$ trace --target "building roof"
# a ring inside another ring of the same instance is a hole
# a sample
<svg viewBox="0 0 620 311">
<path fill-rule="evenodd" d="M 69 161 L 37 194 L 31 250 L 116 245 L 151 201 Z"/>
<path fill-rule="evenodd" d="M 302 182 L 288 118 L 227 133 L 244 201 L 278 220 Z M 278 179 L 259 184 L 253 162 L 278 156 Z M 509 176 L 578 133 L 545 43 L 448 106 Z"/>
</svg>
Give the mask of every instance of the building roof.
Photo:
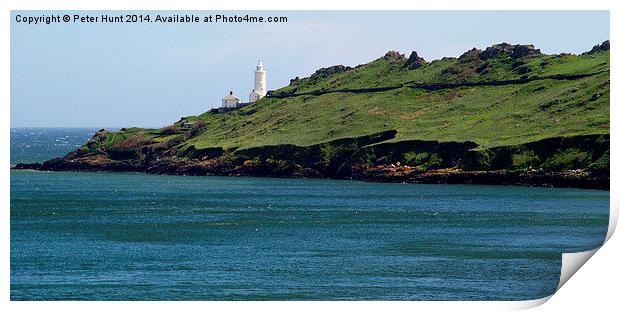
<svg viewBox="0 0 620 311">
<path fill-rule="evenodd" d="M 239 100 L 241 99 L 231 94 L 226 96 L 225 95 L 222 99 L 226 100 L 237 99 L 235 100 Z"/>
</svg>

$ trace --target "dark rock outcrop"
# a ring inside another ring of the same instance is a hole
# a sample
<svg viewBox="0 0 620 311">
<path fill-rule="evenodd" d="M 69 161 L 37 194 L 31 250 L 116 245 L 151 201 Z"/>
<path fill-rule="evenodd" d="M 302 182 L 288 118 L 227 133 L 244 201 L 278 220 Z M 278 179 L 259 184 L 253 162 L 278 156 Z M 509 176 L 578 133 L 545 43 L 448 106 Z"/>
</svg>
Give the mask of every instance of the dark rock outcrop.
<svg viewBox="0 0 620 311">
<path fill-rule="evenodd" d="M 521 58 L 526 56 L 535 55 L 540 55 L 542 54 L 539 49 L 537 49 L 532 45 L 515 45 L 513 48 L 511 55 L 512 58 Z"/>
<path fill-rule="evenodd" d="M 423 65 L 427 63 L 422 57 L 418 56 L 418 55 L 416 51 L 412 51 L 411 55 L 410 56 L 407 60 L 405 64 L 405 67 L 411 70 L 419 68 Z"/>
<path fill-rule="evenodd" d="M 105 129 L 100 129 L 100 130 L 96 132 L 92 138 L 86 143 L 86 145 L 88 148 L 92 148 L 97 145 L 104 142 L 106 140 L 108 133 Z"/>
<path fill-rule="evenodd" d="M 446 83 L 413 83 L 407 87 L 429 90 L 436 90 L 462 87 L 512 85 L 528 83 L 528 82 L 544 80 L 574 80 L 597 75 L 604 72 L 597 72 L 595 73 L 577 74 L 565 75 L 559 74 L 548 76 L 543 76 L 521 77 L 516 79 L 468 82 Z M 359 94 L 366 93 L 383 92 L 404 87 L 401 85 L 391 86 L 368 88 L 329 90 L 321 90 L 305 92 L 268 92 L 266 97 L 273 98 L 286 98 L 300 96 L 305 96 L 309 95 L 316 96 L 333 93 L 352 93 Z M 484 61 L 479 60 L 468 65 L 478 72 L 482 74 L 486 73 L 491 67 Z M 441 74 L 459 74 L 459 71 L 445 70 Z"/>
<path fill-rule="evenodd" d="M 394 61 L 401 61 L 406 59 L 406 57 L 405 55 L 400 53 L 397 51 L 388 51 L 383 57 L 383 59 Z"/>
<path fill-rule="evenodd" d="M 460 56 L 458 57 L 458 61 L 461 63 L 471 62 L 472 61 L 479 60 L 480 58 L 480 54 L 482 51 L 478 49 L 474 48 L 472 48 L 472 49 L 464 53 Z"/>
<path fill-rule="evenodd" d="M 502 56 L 507 56 L 513 58 L 521 58 L 526 56 L 535 55 L 541 55 L 542 53 L 532 45 L 513 45 L 506 43 L 502 43 L 500 44 L 496 44 L 492 46 L 487 48 L 479 54 L 479 58 L 485 60 Z"/>
<path fill-rule="evenodd" d="M 329 67 L 319 69 L 309 77 L 311 78 L 309 79 L 313 79 L 324 78 L 330 76 L 334 74 L 343 72 L 348 70 L 352 68 L 351 67 L 342 65 L 337 65 Z"/>
<path fill-rule="evenodd" d="M 299 84 L 301 80 L 297 75 L 295 78 L 290 80 L 289 86 L 294 86 Z"/>
<path fill-rule="evenodd" d="M 39 170 L 41 167 L 41 163 L 35 162 L 37 163 L 19 163 L 14 166 L 13 169 L 20 170 Z"/>
<path fill-rule="evenodd" d="M 592 189 L 609 189 L 610 181 L 609 176 L 596 173 L 568 173 L 520 172 L 500 170 L 496 171 L 466 171 L 453 169 L 418 170 L 404 167 L 382 166 L 369 168 L 359 166 L 353 168 L 351 175 L 353 179 L 376 182 L 437 184 L 475 184 L 498 185 L 513 185 L 547 187 L 570 187 Z"/>
<path fill-rule="evenodd" d="M 590 51 L 586 52 L 586 54 L 591 54 L 610 50 L 610 42 L 608 39 L 600 44 L 594 46 Z"/>
</svg>

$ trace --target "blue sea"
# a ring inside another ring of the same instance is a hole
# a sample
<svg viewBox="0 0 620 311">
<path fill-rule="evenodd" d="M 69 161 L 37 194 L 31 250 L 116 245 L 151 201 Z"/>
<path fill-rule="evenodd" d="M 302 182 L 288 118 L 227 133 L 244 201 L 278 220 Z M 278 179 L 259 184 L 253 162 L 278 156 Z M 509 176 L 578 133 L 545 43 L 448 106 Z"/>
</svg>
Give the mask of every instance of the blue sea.
<svg viewBox="0 0 620 311">
<path fill-rule="evenodd" d="M 609 215 L 609 192 L 596 190 L 539 188 L 504 186 L 388 184 L 338 180 L 229 177 L 162 176 L 133 173 L 104 173 L 11 171 L 10 241 L 10 296 L 12 300 L 520 300 L 541 298 L 552 294 L 558 285 L 562 253 L 590 250 L 601 245 L 606 235 Z M 98 129 L 39 129 L 11 129 L 11 163 L 39 161 L 63 155 L 87 141 Z"/>
</svg>

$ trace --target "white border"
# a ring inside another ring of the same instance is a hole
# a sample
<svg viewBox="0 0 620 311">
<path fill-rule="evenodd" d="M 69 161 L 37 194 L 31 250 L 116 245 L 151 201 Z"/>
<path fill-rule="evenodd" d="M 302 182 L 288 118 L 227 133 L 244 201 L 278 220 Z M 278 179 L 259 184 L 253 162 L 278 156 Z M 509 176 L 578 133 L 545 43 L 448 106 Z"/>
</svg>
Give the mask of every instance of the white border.
<svg viewBox="0 0 620 311">
<path fill-rule="evenodd" d="M 618 1 L 593 0 L 585 1 L 564 0 L 558 1 L 522 0 L 518 1 L 472 0 L 467 1 L 451 0 L 416 1 L 394 0 L 388 2 L 315 0 L 306 2 L 265 0 L 260 1 L 244 0 L 212 2 L 193 0 L 166 1 L 162 0 L 150 0 L 124 1 L 120 0 L 98 1 L 58 1 L 44 0 L 30 1 L 4 0 L 0 4 L 3 11 L 0 15 L 0 42 L 4 42 L 0 49 L 0 66 L 2 73 L 0 77 L 1 119 L 4 124 L 0 129 L 0 143 L 3 147 L 0 157 L 5 168 L 0 187 L 3 212 L 1 237 L 3 253 L 1 268 L 3 304 L 13 309 L 47 309 L 80 310 L 86 307 L 95 310 L 142 308 L 158 310 L 180 307 L 184 309 L 225 308 L 283 310 L 293 308 L 303 310 L 353 308 L 365 310 L 375 310 L 380 308 L 405 309 L 420 307 L 442 310 L 489 310 L 530 308 L 546 302 L 550 297 L 534 301 L 516 302 L 264 302 L 260 303 L 240 302 L 61 302 L 54 303 L 38 302 L 10 302 L 9 261 L 10 257 L 9 168 L 10 161 L 8 151 L 10 130 L 10 14 L 10 10 L 82 9 L 87 10 L 111 9 L 136 10 L 199 10 L 265 10 L 269 9 L 282 10 L 480 10 L 611 10 L 611 43 L 619 42 L 616 30 L 618 25 Z M 617 267 L 620 246 L 616 238 L 608 242 L 583 270 L 589 274 L 577 273 L 575 282 L 569 282 L 542 308 L 558 310 L 563 308 L 580 306 L 584 308 L 592 305 L 609 306 L 617 304 L 615 297 L 619 274 Z M 610 228 L 607 239 L 611 237 L 617 221 L 617 193 L 616 184 L 612 179 Z M 617 142 L 612 138 L 611 163 L 618 163 Z M 612 79 L 611 104 L 616 100 L 616 79 Z M 612 77 L 616 77 L 618 73 L 616 63 L 612 61 Z M 612 122 L 619 116 L 612 104 L 611 115 Z M 618 176 L 618 166 L 612 165 L 612 176 Z M 619 53 L 612 47 L 612 59 Z"/>
</svg>

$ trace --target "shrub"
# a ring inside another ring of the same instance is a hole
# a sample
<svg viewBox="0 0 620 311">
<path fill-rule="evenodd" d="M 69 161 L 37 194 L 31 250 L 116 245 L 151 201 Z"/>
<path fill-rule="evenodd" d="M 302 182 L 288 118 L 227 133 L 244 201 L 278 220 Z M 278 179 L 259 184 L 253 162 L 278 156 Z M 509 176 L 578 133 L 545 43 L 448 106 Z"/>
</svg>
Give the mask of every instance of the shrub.
<svg viewBox="0 0 620 311">
<path fill-rule="evenodd" d="M 187 137 L 188 139 L 187 132 L 178 135 L 159 144 L 159 147 L 161 147 L 164 149 L 168 149 L 183 142 L 187 140 Z"/>
<path fill-rule="evenodd" d="M 429 159 L 425 164 L 420 166 L 421 168 L 426 169 L 435 169 L 442 168 L 443 164 L 443 160 L 439 153 L 432 153 Z"/>
<path fill-rule="evenodd" d="M 480 170 L 486 170 L 490 168 L 491 164 L 491 153 L 487 150 L 470 150 L 465 153 L 461 162 L 461 167 L 466 170 L 473 170 L 471 171 Z"/>
<path fill-rule="evenodd" d="M 516 169 L 526 169 L 530 167 L 531 166 L 535 166 L 539 164 L 540 163 L 540 159 L 539 158 L 535 152 L 531 150 L 529 150 L 519 153 L 513 154 L 512 160 L 513 162 L 513 168 Z"/>
<path fill-rule="evenodd" d="M 577 169 L 584 168 L 590 157 L 586 151 L 582 151 L 578 149 L 572 148 L 562 150 L 552 155 L 544 164 L 545 167 L 553 170 L 562 171 L 573 169 Z"/>
<path fill-rule="evenodd" d="M 139 133 L 137 134 L 132 136 L 117 144 L 116 145 L 117 148 L 122 148 L 127 149 L 139 147 L 147 145 L 152 143 L 152 141 L 144 136 L 144 133 Z"/>
<path fill-rule="evenodd" d="M 416 153 L 412 151 L 412 152 L 403 153 L 404 163 L 411 166 L 418 166 L 423 164 L 428 161 L 430 157 L 428 153 L 424 152 Z"/>
<path fill-rule="evenodd" d="M 607 151 L 597 160 L 593 163 L 589 165 L 589 169 L 594 172 L 605 172 L 609 173 L 610 166 L 609 161 L 609 151 Z"/>
<path fill-rule="evenodd" d="M 202 121 L 197 121 L 195 124 L 194 128 L 193 128 L 188 132 L 186 132 L 190 134 L 187 134 L 187 138 L 190 138 L 196 136 L 201 133 L 206 129 L 207 123 L 208 122 Z"/>
<path fill-rule="evenodd" d="M 180 131 L 181 130 L 177 127 L 173 125 L 169 125 L 171 126 L 167 126 L 161 129 L 160 132 L 163 135 L 171 135 L 178 134 Z"/>
</svg>

